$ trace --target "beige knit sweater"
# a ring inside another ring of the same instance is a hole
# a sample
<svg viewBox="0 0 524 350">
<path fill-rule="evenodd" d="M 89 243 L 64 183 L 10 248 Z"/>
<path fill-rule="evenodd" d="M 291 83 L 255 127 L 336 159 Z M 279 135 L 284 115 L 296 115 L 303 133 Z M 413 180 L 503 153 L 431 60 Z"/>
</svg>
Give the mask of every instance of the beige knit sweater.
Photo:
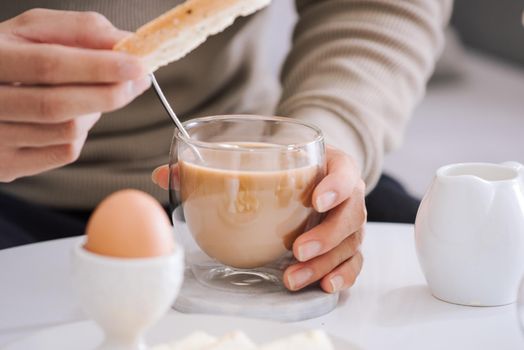
<svg viewBox="0 0 524 350">
<path fill-rule="evenodd" d="M 159 80 L 183 119 L 199 116 L 237 113 L 274 114 L 308 120 L 323 129 L 328 142 L 342 149 L 355 158 L 370 190 L 380 176 L 383 154 L 399 145 L 405 125 L 414 107 L 423 95 L 425 85 L 443 45 L 443 29 L 449 17 L 452 0 L 296 0 L 299 17 L 295 32 L 293 46 L 283 69 L 280 87 L 277 77 L 272 76 L 262 60 L 260 36 L 268 20 L 268 11 L 237 21 L 233 27 L 212 38 L 186 58 L 159 71 Z M 131 187 L 144 190 L 154 195 L 165 204 L 168 196 L 151 182 L 150 173 L 156 166 L 167 163 L 173 127 L 151 91 L 124 109 L 104 116 L 91 132 L 80 159 L 72 165 L 36 176 L 1 185 L 0 190 L 49 206 L 74 209 L 91 209 L 105 196 L 118 189 Z M 131 30 L 178 4 L 181 0 L 26 0 L 22 1 L 3 1 L 0 5 L 0 21 L 12 17 L 31 7 L 41 7 L 72 10 L 93 10 L 103 13 L 118 27 Z"/>
</svg>

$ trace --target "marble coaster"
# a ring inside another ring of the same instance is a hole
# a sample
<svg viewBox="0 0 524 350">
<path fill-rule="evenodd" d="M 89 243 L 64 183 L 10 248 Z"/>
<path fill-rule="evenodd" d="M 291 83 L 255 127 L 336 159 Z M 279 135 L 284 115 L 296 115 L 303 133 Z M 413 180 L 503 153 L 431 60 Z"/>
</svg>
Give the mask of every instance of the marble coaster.
<svg viewBox="0 0 524 350">
<path fill-rule="evenodd" d="M 268 293 L 239 293 L 224 291 L 201 284 L 190 269 L 186 269 L 184 282 L 178 297 L 174 305 L 175 310 L 185 313 L 198 313 L 240 316 L 290 322 L 305 320 L 321 316 L 333 310 L 338 302 L 339 294 L 329 294 L 322 291 L 318 285 L 310 287 L 298 292 L 290 292 L 284 289 L 280 291 Z"/>
</svg>

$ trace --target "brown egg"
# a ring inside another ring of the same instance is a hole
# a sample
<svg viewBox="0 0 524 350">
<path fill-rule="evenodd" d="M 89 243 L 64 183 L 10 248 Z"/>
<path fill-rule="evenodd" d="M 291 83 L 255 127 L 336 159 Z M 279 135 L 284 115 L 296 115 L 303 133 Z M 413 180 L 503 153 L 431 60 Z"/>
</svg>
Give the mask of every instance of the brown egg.
<svg viewBox="0 0 524 350">
<path fill-rule="evenodd" d="M 87 239 L 84 248 L 90 252 L 106 256 L 122 258 L 146 258 L 167 255 L 173 252 L 174 246 L 173 231 L 168 217 L 161 205 L 150 195 L 137 190 L 122 190 L 111 195 L 101 202 L 89 220 L 86 231 Z"/>
</svg>

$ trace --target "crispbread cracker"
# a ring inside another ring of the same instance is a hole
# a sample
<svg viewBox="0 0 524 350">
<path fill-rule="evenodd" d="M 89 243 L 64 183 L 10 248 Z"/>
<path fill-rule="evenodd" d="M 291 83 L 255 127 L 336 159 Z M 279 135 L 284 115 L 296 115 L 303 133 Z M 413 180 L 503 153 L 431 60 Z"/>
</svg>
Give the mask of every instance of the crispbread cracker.
<svg viewBox="0 0 524 350">
<path fill-rule="evenodd" d="M 203 350 L 256 350 L 257 347 L 247 335 L 242 332 L 238 331 L 234 331 L 225 335 L 220 338 L 214 343 L 202 349 Z"/>
<path fill-rule="evenodd" d="M 208 37 L 224 30 L 232 24 L 238 16 L 247 16 L 269 5 L 272 0 L 188 0 L 138 29 L 136 33 L 124 39 L 115 45 L 114 50 L 127 52 L 142 57 L 145 65 L 149 71 L 153 72 L 162 66 L 180 59 L 185 56 L 206 41 Z"/>
</svg>

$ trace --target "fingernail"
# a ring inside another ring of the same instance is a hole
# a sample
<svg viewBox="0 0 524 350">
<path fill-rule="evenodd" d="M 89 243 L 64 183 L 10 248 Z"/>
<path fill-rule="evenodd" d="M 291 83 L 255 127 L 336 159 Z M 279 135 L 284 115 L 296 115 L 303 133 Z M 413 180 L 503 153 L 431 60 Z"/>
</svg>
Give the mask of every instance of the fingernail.
<svg viewBox="0 0 524 350">
<path fill-rule="evenodd" d="M 335 203 L 337 199 L 337 193 L 332 191 L 323 194 L 318 197 L 317 196 L 316 204 L 317 210 L 322 213 L 327 211 L 332 208 Z"/>
<path fill-rule="evenodd" d="M 321 251 L 322 247 L 321 243 L 317 241 L 310 241 L 308 242 L 303 244 L 299 246 L 298 251 L 298 255 L 297 259 L 302 262 L 306 261 L 319 255 Z"/>
<path fill-rule="evenodd" d="M 153 170 L 151 178 L 152 178 L 152 182 L 157 185 L 158 185 L 158 181 L 157 183 L 156 178 L 158 174 L 160 171 L 161 167 L 159 167 L 154 170 Z"/>
<path fill-rule="evenodd" d="M 332 293 L 335 293 L 341 291 L 344 286 L 344 280 L 342 276 L 336 276 L 330 279 L 330 283 L 332 287 Z"/>
<path fill-rule="evenodd" d="M 133 93 L 138 95 L 139 94 L 143 93 L 145 91 L 151 86 L 151 82 L 150 78 L 146 76 L 140 79 L 133 81 Z"/>
<path fill-rule="evenodd" d="M 296 271 L 289 275 L 288 280 L 289 285 L 291 289 L 291 290 L 295 290 L 299 289 L 304 286 L 307 285 L 311 278 L 313 277 L 314 273 L 310 268 L 303 268 Z"/>
</svg>

